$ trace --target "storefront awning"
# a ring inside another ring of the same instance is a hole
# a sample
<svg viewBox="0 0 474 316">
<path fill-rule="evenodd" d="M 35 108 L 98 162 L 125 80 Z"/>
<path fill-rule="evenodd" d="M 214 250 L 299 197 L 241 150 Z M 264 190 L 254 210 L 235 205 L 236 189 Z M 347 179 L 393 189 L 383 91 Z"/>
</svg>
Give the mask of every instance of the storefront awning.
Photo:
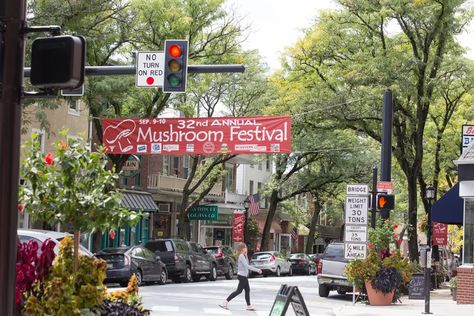
<svg viewBox="0 0 474 316">
<path fill-rule="evenodd" d="M 432 209 L 432 221 L 448 224 L 456 224 L 463 225 L 463 210 L 464 204 L 463 200 L 459 195 L 459 183 L 454 186 L 438 200 L 433 204 Z"/>
<path fill-rule="evenodd" d="M 160 210 L 159 209 L 153 199 L 151 194 L 147 192 L 138 191 L 122 190 L 123 195 L 122 197 L 121 206 L 130 210 L 138 211 L 142 211 L 153 212 Z"/>
</svg>

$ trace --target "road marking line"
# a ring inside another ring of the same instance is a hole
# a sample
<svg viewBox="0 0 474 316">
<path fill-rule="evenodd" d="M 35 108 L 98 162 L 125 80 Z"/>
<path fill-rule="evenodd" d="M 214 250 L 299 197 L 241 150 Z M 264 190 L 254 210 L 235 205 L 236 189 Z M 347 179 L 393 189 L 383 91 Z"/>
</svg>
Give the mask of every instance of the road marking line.
<svg viewBox="0 0 474 316">
<path fill-rule="evenodd" d="M 207 314 L 225 315 L 230 315 L 232 314 L 229 310 L 221 309 L 223 308 L 216 309 L 218 308 L 203 308 L 204 312 Z"/>
<path fill-rule="evenodd" d="M 179 307 L 175 306 L 167 306 L 161 305 L 159 306 L 154 306 L 152 307 L 152 311 L 172 312 L 177 312 L 179 311 Z"/>
</svg>

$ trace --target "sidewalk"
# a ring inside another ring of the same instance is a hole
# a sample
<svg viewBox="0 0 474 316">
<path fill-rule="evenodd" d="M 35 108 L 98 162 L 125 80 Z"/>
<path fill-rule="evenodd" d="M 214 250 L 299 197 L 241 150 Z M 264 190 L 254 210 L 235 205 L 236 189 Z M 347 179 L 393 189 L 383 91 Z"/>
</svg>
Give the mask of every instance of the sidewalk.
<svg viewBox="0 0 474 316">
<path fill-rule="evenodd" d="M 424 300 L 409 300 L 407 295 L 401 298 L 402 303 L 394 304 L 387 306 L 373 306 L 358 302 L 356 304 L 348 303 L 343 306 L 340 306 L 333 309 L 333 313 L 337 316 L 402 316 L 423 315 L 424 309 Z M 450 289 L 437 289 L 439 290 L 432 291 L 430 297 L 430 312 L 435 316 L 446 316 L 450 315 L 459 316 L 470 316 L 474 315 L 474 305 L 457 305 L 450 295 Z"/>
</svg>

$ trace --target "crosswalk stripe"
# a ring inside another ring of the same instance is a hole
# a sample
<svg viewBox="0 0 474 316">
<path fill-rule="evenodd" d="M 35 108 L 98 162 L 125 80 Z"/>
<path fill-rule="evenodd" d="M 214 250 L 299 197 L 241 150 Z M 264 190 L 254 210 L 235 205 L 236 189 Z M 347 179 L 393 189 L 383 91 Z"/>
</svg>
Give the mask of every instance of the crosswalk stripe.
<svg viewBox="0 0 474 316">
<path fill-rule="evenodd" d="M 177 312 L 179 311 L 179 307 L 177 306 L 170 306 L 161 305 L 157 306 L 153 306 L 152 308 L 152 311 L 171 312 Z"/>
<path fill-rule="evenodd" d="M 227 310 L 220 308 L 219 309 L 215 308 L 203 308 L 203 309 L 206 314 L 223 315 L 231 315 L 232 313 L 228 310 Z"/>
</svg>

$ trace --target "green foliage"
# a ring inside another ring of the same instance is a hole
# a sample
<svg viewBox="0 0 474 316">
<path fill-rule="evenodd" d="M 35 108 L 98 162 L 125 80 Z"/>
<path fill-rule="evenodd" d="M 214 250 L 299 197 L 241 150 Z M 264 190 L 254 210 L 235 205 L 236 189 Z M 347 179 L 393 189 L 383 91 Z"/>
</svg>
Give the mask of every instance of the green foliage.
<svg viewBox="0 0 474 316">
<path fill-rule="evenodd" d="M 452 277 L 449 281 L 450 281 L 450 287 L 453 288 L 457 288 L 457 275 L 456 277 Z"/>
<path fill-rule="evenodd" d="M 375 229 L 370 228 L 368 234 L 368 243 L 369 241 L 368 248 L 374 248 L 376 252 L 381 253 L 389 249 L 390 245 L 401 242 L 398 235 L 393 231 L 399 226 L 396 224 L 394 224 L 388 220 L 379 220 Z"/>
<path fill-rule="evenodd" d="M 58 256 L 55 259 L 50 273 L 41 281 L 37 282 L 27 298 L 26 304 L 23 311 L 23 315 L 32 316 L 57 315 L 81 315 L 86 311 L 90 311 L 94 308 L 101 305 L 105 295 L 106 289 L 103 284 L 106 274 L 106 262 L 100 259 L 91 258 L 86 256 L 80 256 L 79 265 L 76 278 L 74 278 L 73 267 L 73 240 L 69 237 L 65 237 L 61 242 Z"/>
<path fill-rule="evenodd" d="M 21 176 L 25 181 L 25 185 L 20 187 L 19 199 L 33 219 L 43 220 L 51 224 L 71 225 L 75 231 L 87 231 L 102 230 L 128 222 L 132 223 L 138 219 L 138 214 L 120 207 L 121 193 L 115 188 L 118 175 L 111 170 L 107 170 L 108 161 L 107 157 L 100 148 L 98 152 L 91 152 L 89 146 L 80 138 L 67 138 L 67 143 L 61 142 L 55 144 L 56 150 L 54 154 L 48 153 L 45 157 L 41 152 L 38 136 L 34 134 L 31 142 L 26 143 L 27 149 L 26 157 L 21 167 Z"/>
</svg>

